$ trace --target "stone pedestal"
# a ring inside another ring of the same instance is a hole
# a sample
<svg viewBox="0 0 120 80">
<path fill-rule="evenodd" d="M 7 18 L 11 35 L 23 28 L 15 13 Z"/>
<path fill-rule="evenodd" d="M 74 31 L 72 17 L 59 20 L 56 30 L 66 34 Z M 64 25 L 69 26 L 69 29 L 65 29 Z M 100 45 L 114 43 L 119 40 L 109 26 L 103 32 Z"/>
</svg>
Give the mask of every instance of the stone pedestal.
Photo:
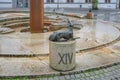
<svg viewBox="0 0 120 80">
<path fill-rule="evenodd" d="M 30 0 L 30 29 L 31 33 L 39 33 L 43 31 L 44 25 L 44 0 Z"/>
<path fill-rule="evenodd" d="M 50 67 L 51 67 L 56 70 L 61 71 L 68 71 L 74 69 L 76 64 L 75 57 L 75 45 L 76 41 L 61 42 L 54 42 L 50 41 L 49 43 L 50 47 L 49 45 L 50 49 Z"/>
</svg>

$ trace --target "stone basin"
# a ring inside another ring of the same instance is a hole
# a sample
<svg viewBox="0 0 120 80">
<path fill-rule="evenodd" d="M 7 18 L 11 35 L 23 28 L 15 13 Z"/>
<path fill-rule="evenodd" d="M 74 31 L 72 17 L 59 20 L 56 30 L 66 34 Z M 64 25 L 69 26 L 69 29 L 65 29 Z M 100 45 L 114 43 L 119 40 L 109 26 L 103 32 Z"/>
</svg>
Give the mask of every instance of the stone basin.
<svg viewBox="0 0 120 80">
<path fill-rule="evenodd" d="M 17 32 L 13 33 L 4 35 L 0 35 L 0 55 L 30 55 L 34 54 L 39 55 L 48 55 L 49 53 L 49 43 L 48 39 L 50 34 L 52 34 L 52 32 L 43 33 L 31 34 L 30 32 L 24 33 Z M 95 47 L 107 44 L 112 42 L 118 38 L 119 38 L 120 34 L 120 32 L 118 28 L 117 30 L 117 26 L 114 25 L 104 21 L 98 20 L 90 20 L 84 19 L 86 20 L 76 20 L 79 22 L 83 24 L 83 28 L 79 30 L 74 29 L 74 37 L 80 37 L 80 39 L 75 40 L 77 41 L 76 52 L 80 52 L 78 51 L 88 49 Z"/>
</svg>

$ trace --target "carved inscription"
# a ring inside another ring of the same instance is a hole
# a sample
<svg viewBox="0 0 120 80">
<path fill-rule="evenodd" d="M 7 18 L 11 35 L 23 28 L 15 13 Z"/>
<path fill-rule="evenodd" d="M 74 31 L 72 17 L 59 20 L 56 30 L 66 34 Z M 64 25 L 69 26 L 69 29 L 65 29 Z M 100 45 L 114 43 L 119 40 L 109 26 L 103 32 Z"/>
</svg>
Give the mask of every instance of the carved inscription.
<svg viewBox="0 0 120 80">
<path fill-rule="evenodd" d="M 60 58 L 60 62 L 59 60 L 58 64 L 71 64 L 72 62 L 73 57 L 73 53 L 69 53 L 63 54 L 58 53 L 58 54 Z"/>
</svg>

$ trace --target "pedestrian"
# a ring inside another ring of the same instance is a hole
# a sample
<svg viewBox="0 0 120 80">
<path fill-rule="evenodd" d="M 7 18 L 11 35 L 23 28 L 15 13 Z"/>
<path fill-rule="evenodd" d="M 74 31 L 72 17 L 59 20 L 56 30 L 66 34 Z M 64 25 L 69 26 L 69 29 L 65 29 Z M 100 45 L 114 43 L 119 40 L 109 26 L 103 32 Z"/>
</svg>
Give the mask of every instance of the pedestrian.
<svg viewBox="0 0 120 80">
<path fill-rule="evenodd" d="M 90 9 L 88 13 L 86 15 L 87 20 L 88 19 L 92 19 L 93 18 L 92 14 L 92 10 Z"/>
</svg>

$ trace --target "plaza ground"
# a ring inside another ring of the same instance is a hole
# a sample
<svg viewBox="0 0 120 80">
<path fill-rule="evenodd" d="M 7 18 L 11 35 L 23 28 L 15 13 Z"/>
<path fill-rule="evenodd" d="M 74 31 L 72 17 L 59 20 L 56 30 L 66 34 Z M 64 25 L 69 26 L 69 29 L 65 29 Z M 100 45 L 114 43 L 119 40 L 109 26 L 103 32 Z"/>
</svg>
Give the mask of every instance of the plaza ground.
<svg viewBox="0 0 120 80">
<path fill-rule="evenodd" d="M 120 80 L 120 64 L 118 59 L 118 62 L 114 64 L 97 68 L 80 71 L 73 72 L 65 75 L 63 73 L 59 74 L 45 75 L 25 75 L 27 76 L 23 75 L 14 77 L 9 76 L 9 77 L 4 76 L 0 76 L 2 80 L 3 79 L 18 79 L 22 80 L 23 79 L 30 80 L 28 79 L 33 80 Z M 93 11 L 93 12 L 95 16 L 95 17 L 93 18 L 102 20 L 107 21 L 109 21 L 108 23 L 106 22 L 104 23 L 108 25 L 109 25 L 109 23 L 110 21 L 110 23 L 118 26 L 119 27 L 120 27 L 119 22 L 120 24 L 120 14 L 119 10 L 113 10 L 103 9 L 99 9 L 101 10 Z M 9 60 L 14 62 L 16 60 L 20 61 L 21 62 L 26 61 L 24 60 L 28 60 L 28 64 L 29 62 L 32 66 L 33 65 L 35 64 L 31 63 L 33 64 L 30 63 L 29 59 L 33 59 L 33 63 L 34 61 L 35 60 L 40 60 L 44 59 L 44 57 L 40 57 L 28 58 L 21 57 L 17 58 L 13 57 L 14 58 L 7 56 L 9 57 L 4 57 L 4 56 L 0 58 L 2 62 L 2 64 L 7 63 L 9 64 L 8 65 L 12 65 L 8 63 L 9 61 Z M 64 13 L 68 13 L 83 14 L 83 15 L 87 13 L 88 11 L 88 9 L 64 9 Z M 115 52 L 115 57 L 116 55 L 119 59 L 120 58 L 120 54 L 119 52 L 120 48 L 119 47 L 120 43 L 119 41 L 120 39 L 118 39 L 116 43 L 115 42 L 114 46 L 118 46 L 116 48 L 112 50 L 114 54 L 114 51 L 118 53 L 116 54 Z M 107 49 L 112 49 L 111 44 L 110 46 L 104 47 L 102 47 L 106 49 L 103 49 L 105 52 L 107 47 Z M 21 11 L 25 10 L 26 12 L 26 10 L 30 11 L 27 9 L 11 9 L 15 11 L 17 11 L 21 10 Z M 13 74 L 14 72 L 15 65 L 13 68 Z M 16 66 L 19 65 L 19 63 L 18 65 L 16 61 Z M 49 65 L 48 63 L 46 64 L 45 62 L 45 65 Z M 47 9 L 44 11 L 48 11 Z M 28 66 L 29 69 L 29 65 L 25 65 Z M 33 67 L 33 68 L 30 69 L 34 69 L 34 67 L 34 66 Z M 7 74 L 7 70 L 6 68 L 6 72 Z M 22 35 L 17 34 L 20 36 Z M 0 38 L 2 39 L 6 38 L 4 37 L 5 38 Z M 36 62 L 40 63 L 39 61 Z M 3 11 L 2 8 L 1 11 Z M 60 11 L 63 12 L 63 10 Z M 8 69 L 9 66 L 7 66 Z M 118 34 L 119 36 L 119 31 Z M 14 37 L 16 36 L 11 36 Z M 24 38 L 26 37 L 25 35 Z M 16 43 L 18 43 L 17 41 Z M 24 66 L 23 68 L 25 68 Z M 8 9 L 7 10 L 8 12 Z M 108 52 L 109 54 L 109 51 Z"/>
</svg>

